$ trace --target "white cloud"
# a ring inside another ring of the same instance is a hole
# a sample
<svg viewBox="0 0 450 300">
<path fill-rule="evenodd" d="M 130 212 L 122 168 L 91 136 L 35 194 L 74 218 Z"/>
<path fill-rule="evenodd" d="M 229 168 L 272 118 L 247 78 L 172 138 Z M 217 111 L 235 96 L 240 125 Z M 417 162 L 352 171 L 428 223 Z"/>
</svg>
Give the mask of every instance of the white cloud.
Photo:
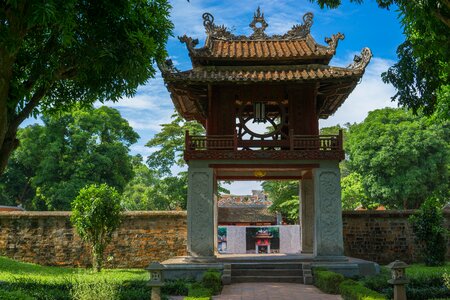
<svg viewBox="0 0 450 300">
<path fill-rule="evenodd" d="M 383 83 L 381 79 L 381 73 L 387 70 L 393 63 L 392 61 L 381 58 L 373 58 L 366 70 L 361 83 L 357 85 L 357 86 L 334 115 L 325 120 L 320 120 L 320 127 L 326 127 L 338 124 L 342 125 L 348 122 L 352 123 L 364 121 L 369 111 L 386 107 L 397 107 L 397 103 L 390 100 L 390 99 L 395 93 L 395 89 L 390 85 Z M 341 65 L 341 62 L 336 63 Z M 347 63 L 343 65 L 349 65 Z"/>
<path fill-rule="evenodd" d="M 223 187 L 229 190 L 231 194 L 238 195 L 250 195 L 252 190 L 260 190 L 262 189 L 261 185 L 261 181 L 234 181 L 230 184 L 223 184 Z"/>
</svg>

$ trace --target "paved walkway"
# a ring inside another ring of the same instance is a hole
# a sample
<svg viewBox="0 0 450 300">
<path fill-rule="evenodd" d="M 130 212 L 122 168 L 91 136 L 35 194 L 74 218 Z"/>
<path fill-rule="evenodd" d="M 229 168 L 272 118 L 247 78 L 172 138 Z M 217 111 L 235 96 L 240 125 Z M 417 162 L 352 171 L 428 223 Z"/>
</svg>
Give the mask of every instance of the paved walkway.
<svg viewBox="0 0 450 300">
<path fill-rule="evenodd" d="M 319 289 L 312 285 L 307 285 L 292 283 L 238 283 L 224 286 L 221 295 L 215 296 L 212 298 L 215 300 L 298 300 L 338 300 L 343 299 L 338 295 L 331 295 L 323 293 Z"/>
</svg>

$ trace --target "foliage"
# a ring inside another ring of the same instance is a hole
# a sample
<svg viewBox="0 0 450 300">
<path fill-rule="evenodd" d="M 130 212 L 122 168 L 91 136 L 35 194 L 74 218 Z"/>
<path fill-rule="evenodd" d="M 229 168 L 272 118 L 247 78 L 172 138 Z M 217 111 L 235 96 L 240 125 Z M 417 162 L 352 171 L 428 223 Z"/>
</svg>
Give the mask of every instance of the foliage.
<svg viewBox="0 0 450 300">
<path fill-rule="evenodd" d="M 406 270 L 406 274 L 410 281 L 406 287 L 407 299 L 417 299 L 417 300 L 433 298 L 446 298 L 450 297 L 450 290 L 446 288 L 443 276 L 446 272 L 450 272 L 450 265 L 438 266 L 433 267 L 425 266 L 422 264 L 412 264 Z M 391 278 L 390 271 L 386 268 L 382 266 L 380 274 L 373 276 L 366 277 L 360 281 L 361 284 L 370 289 L 374 290 L 387 296 L 389 299 L 393 297 L 393 291 L 392 286 L 387 281 Z"/>
<path fill-rule="evenodd" d="M 215 295 L 219 294 L 222 289 L 221 273 L 216 270 L 208 270 L 203 274 L 202 281 L 202 286 L 210 290 L 211 290 L 212 294 Z"/>
<path fill-rule="evenodd" d="M 213 294 L 211 290 L 205 287 L 200 283 L 195 283 L 191 285 L 188 290 L 188 295 L 189 297 L 198 298 L 202 298 L 211 299 L 212 294 Z"/>
<path fill-rule="evenodd" d="M 104 252 L 106 247 L 112 239 L 113 232 L 117 229 L 120 224 L 120 216 L 123 210 L 120 200 L 120 196 L 115 189 L 110 187 L 105 184 L 100 185 L 91 185 L 82 189 L 72 204 L 73 208 L 72 212 L 71 221 L 82 239 L 90 243 L 92 247 L 93 261 L 93 265 L 96 271 L 100 271 L 102 267 L 104 258 Z"/>
<path fill-rule="evenodd" d="M 406 0 L 377 0 L 379 7 L 388 9 L 394 4 L 398 6 L 399 17 L 407 40 L 398 47 L 397 52 L 399 61 L 386 72 L 382 74 L 383 81 L 393 84 L 397 91 L 393 98 L 406 107 L 412 109 L 416 112 L 420 110 L 427 114 L 434 113 L 439 119 L 448 119 L 450 115 L 450 42 L 448 35 L 450 28 L 450 3 L 445 0 L 412 1 Z M 335 8 L 341 5 L 341 0 L 310 0 L 317 3 L 323 8 L 324 6 Z M 351 2 L 362 3 L 364 0 L 351 0 Z"/>
<path fill-rule="evenodd" d="M 175 165 L 181 167 L 185 165 L 185 162 L 182 155 L 184 150 L 185 132 L 189 131 L 191 135 L 201 135 L 205 133 L 205 131 L 201 124 L 195 121 L 186 121 L 177 113 L 173 114 L 171 123 L 161 125 L 162 130 L 153 137 L 146 145 L 148 147 L 155 147 L 160 149 L 155 151 L 148 157 L 147 163 L 152 170 L 157 170 L 160 176 L 171 176 L 172 174 L 171 168 Z"/>
<path fill-rule="evenodd" d="M 192 280 L 184 279 L 178 279 L 176 280 L 165 280 L 164 285 L 161 290 L 163 294 L 168 295 L 188 295 L 188 286 L 193 283 Z"/>
<path fill-rule="evenodd" d="M 20 290 L 10 291 L 8 291 L 0 289 L 0 299 L 7 300 L 34 300 L 37 299 L 33 297 Z"/>
<path fill-rule="evenodd" d="M 352 210 L 356 209 L 360 205 L 367 208 L 370 202 L 365 192 L 364 188 L 362 184 L 362 176 L 355 172 L 351 172 L 348 176 L 341 178 L 342 198 L 342 208 L 345 210 Z"/>
<path fill-rule="evenodd" d="M 53 0 L 44 2 L 33 0 L 20 0 L 16 1 L 2 1 L 0 5 L 0 46 L 0 59 L 2 63 L 0 71 L 0 174 L 4 169 L 9 156 L 17 145 L 16 134 L 19 125 L 31 114 L 35 115 L 41 112 L 62 112 L 77 102 L 88 106 L 96 101 L 117 100 L 124 96 L 131 96 L 136 92 L 136 88 L 155 75 L 155 62 L 160 61 L 166 57 L 165 45 L 173 26 L 168 17 L 170 6 L 166 0 L 144 1 L 133 0 L 65 1 Z"/>
<path fill-rule="evenodd" d="M 344 276 L 340 274 L 333 272 L 325 270 L 319 269 L 315 269 L 314 272 L 314 280 L 315 278 L 314 284 L 322 291 L 329 294 L 339 294 L 339 287 L 340 283 L 344 280 Z"/>
<path fill-rule="evenodd" d="M 186 209 L 187 182 L 186 178 L 186 172 L 182 172 L 177 176 L 159 177 L 158 172 L 148 168 L 142 161 L 142 157 L 138 155 L 133 158 L 133 170 L 135 175 L 125 188 L 123 194 L 124 207 L 128 210 L 173 210 Z"/>
<path fill-rule="evenodd" d="M 106 281 L 91 282 L 83 280 L 81 276 L 81 279 L 76 279 L 73 284 L 70 293 L 73 299 L 74 300 L 109 300 L 118 298 L 118 292 L 116 286 Z"/>
<path fill-rule="evenodd" d="M 362 123 L 350 126 L 347 144 L 350 170 L 361 175 L 362 183 L 368 197 L 390 208 L 417 208 L 431 194 L 437 195 L 443 202 L 448 197 L 450 178 L 449 170 L 450 146 L 450 123 L 432 124 L 427 117 L 414 116 L 411 112 L 400 109 L 386 108 L 370 112 L 368 116 Z"/>
<path fill-rule="evenodd" d="M 105 269 L 100 272 L 94 272 L 90 269 L 42 266 L 34 264 L 14 261 L 8 258 L 0 257 L 0 280 L 2 284 L 0 287 L 0 294 L 3 290 L 10 291 L 19 290 L 33 297 L 38 300 L 71 300 L 70 289 L 75 282 L 94 283 L 92 284 L 105 282 L 118 287 L 118 299 L 123 300 L 141 300 L 148 299 L 150 293 L 150 289 L 147 285 L 148 281 L 148 271 L 137 269 L 132 270 L 122 269 Z"/>
<path fill-rule="evenodd" d="M 416 242 L 420 245 L 420 251 L 424 261 L 427 266 L 436 266 L 445 264 L 445 258 L 447 251 L 447 242 L 448 232 L 444 225 L 444 219 L 441 207 L 436 199 L 430 198 L 424 202 L 418 211 L 414 215 L 409 218 L 416 238 Z"/>
<path fill-rule="evenodd" d="M 70 210 L 70 204 L 76 196 L 81 188 L 88 184 L 97 183 L 106 183 L 122 192 L 127 183 L 133 176 L 131 158 L 128 153 L 130 145 L 136 142 L 139 136 L 134 132 L 132 128 L 116 109 L 103 106 L 96 109 L 92 107 L 78 108 L 58 116 L 43 116 L 43 125 L 32 125 L 20 130 L 18 134 L 21 144 L 11 157 L 9 166 L 4 174 L 0 179 L 1 203 L 9 203 L 22 204 L 26 209 L 51 210 Z"/>
<path fill-rule="evenodd" d="M 448 289 L 450 290 L 450 273 L 444 273 L 442 277 L 444 281 L 444 284 L 447 288 Z"/>
<path fill-rule="evenodd" d="M 264 192 L 268 194 L 268 198 L 273 202 L 269 209 L 274 212 L 280 212 L 286 221 L 293 224 L 298 223 L 298 215 L 299 203 L 298 199 L 299 191 L 299 181 L 290 181 L 273 180 L 269 181 L 265 181 L 261 184 L 263 188 Z M 292 203 L 295 201 L 297 202 L 296 206 Z M 288 202 L 287 205 L 283 203 Z M 297 197 L 296 201 L 294 197 Z"/>
<path fill-rule="evenodd" d="M 366 287 L 355 281 L 350 279 L 347 279 L 341 282 L 339 286 L 339 290 L 341 295 L 344 300 L 382 300 L 387 298 L 383 295 L 378 293 Z"/>
</svg>

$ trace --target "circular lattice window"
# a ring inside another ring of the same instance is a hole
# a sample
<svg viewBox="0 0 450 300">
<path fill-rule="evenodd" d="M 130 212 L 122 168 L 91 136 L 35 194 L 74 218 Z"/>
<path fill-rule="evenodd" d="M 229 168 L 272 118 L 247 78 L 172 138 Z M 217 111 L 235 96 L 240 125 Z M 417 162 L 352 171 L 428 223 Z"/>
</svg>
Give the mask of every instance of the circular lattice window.
<svg viewBox="0 0 450 300">
<path fill-rule="evenodd" d="M 238 101 L 238 107 L 236 125 L 239 138 L 243 140 L 279 140 L 287 134 L 283 129 L 287 127 L 287 120 L 286 111 L 284 105 L 280 102 L 271 101 L 261 102 L 264 106 L 264 117 L 263 115 L 264 122 L 261 122 L 261 118 L 257 118 L 258 122 L 255 121 L 255 109 L 253 103 L 249 101 Z"/>
</svg>

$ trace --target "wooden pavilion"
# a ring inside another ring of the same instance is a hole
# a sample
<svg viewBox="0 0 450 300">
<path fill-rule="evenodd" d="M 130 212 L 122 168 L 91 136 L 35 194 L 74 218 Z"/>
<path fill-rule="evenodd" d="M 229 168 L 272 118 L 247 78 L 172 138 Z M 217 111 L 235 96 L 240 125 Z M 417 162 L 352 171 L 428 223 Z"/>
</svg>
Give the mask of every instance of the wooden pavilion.
<svg viewBox="0 0 450 300">
<path fill-rule="evenodd" d="M 319 118 L 327 118 L 337 110 L 360 81 L 372 55 L 367 47 L 346 67 L 337 67 L 328 65 L 336 52 L 339 41 L 345 38 L 340 32 L 325 39 L 326 45 L 317 44 L 310 32 L 313 21 L 313 13 L 306 13 L 303 17 L 303 22 L 282 35 L 269 35 L 264 32 L 268 26 L 263 14 L 258 7 L 250 24 L 253 33 L 248 36 L 234 34 L 225 26 L 215 24 L 213 16 L 208 13 L 203 13 L 203 23 L 207 34 L 204 47 L 198 47 L 199 41 L 185 35 L 178 38 L 186 45 L 192 64 L 192 69 L 185 71 L 177 70 L 170 60 L 159 65 L 163 77 L 177 111 L 187 120 L 196 120 L 206 128 L 206 136 L 192 136 L 187 131 L 184 157 L 189 166 L 188 189 L 188 253 L 192 261 L 214 261 L 216 257 L 217 200 L 215 194 L 218 180 L 259 180 L 280 179 L 299 180 L 301 205 L 301 228 L 302 253 L 308 253 L 313 257 L 339 260 L 344 259 L 343 250 L 339 160 L 344 159 L 342 135 L 319 135 Z"/>
</svg>

